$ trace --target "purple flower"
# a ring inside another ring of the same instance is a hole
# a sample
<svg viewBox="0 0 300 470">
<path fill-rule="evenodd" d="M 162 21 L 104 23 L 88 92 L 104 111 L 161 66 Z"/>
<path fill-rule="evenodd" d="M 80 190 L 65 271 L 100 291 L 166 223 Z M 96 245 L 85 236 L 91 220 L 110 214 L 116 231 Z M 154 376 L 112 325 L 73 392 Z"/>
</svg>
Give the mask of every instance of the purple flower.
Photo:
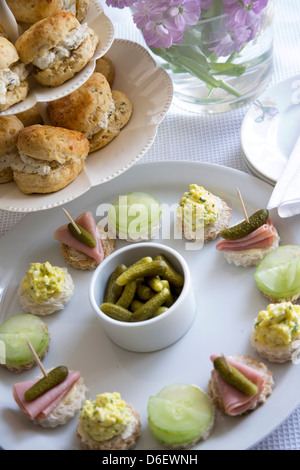
<svg viewBox="0 0 300 470">
<path fill-rule="evenodd" d="M 106 4 L 109 6 L 116 7 L 120 9 L 122 9 L 126 7 L 131 6 L 135 3 L 136 0 L 106 0 Z"/>
</svg>

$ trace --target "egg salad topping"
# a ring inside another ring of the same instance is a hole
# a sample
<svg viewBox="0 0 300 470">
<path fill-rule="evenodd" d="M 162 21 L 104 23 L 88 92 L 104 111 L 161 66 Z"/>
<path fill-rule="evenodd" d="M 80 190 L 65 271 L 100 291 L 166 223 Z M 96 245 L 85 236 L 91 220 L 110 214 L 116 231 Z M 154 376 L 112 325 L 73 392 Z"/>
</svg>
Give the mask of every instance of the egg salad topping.
<svg viewBox="0 0 300 470">
<path fill-rule="evenodd" d="M 62 293 L 65 281 L 65 273 L 63 269 L 58 267 L 54 267 L 48 262 L 44 263 L 31 263 L 30 267 L 22 281 L 22 286 L 25 291 L 37 302 L 41 301 L 46 300 L 54 294 L 57 293 Z"/>
<path fill-rule="evenodd" d="M 287 346 L 291 344 L 291 342 L 300 337 L 300 306 L 292 304 L 290 301 L 277 304 L 272 304 L 268 305 L 267 309 L 260 311 L 255 321 L 255 328 L 257 340 L 271 346 Z"/>
<path fill-rule="evenodd" d="M 86 432 L 96 441 L 102 441 L 110 439 L 121 433 L 130 422 L 131 420 L 131 415 L 125 403 L 121 398 L 120 394 L 116 392 L 112 393 L 105 393 L 97 395 L 95 401 L 87 400 L 86 401 L 80 412 L 80 418 Z"/>
<path fill-rule="evenodd" d="M 216 209 L 215 199 L 213 195 L 202 187 L 195 184 L 190 184 L 190 191 L 184 193 L 184 194 L 180 200 L 178 210 L 183 221 L 194 230 L 202 226 L 206 226 L 215 222 L 219 216 L 217 208 Z"/>
</svg>

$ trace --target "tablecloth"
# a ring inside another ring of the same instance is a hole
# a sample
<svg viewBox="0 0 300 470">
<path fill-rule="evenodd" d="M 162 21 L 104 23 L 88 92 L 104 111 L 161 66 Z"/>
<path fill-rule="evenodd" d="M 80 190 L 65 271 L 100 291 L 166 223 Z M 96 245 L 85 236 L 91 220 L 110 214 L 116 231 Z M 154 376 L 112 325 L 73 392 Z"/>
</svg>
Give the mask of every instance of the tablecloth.
<svg viewBox="0 0 300 470">
<path fill-rule="evenodd" d="M 159 127 L 154 143 L 138 164 L 166 160 L 188 160 L 215 163 L 234 168 L 244 172 L 248 172 L 242 156 L 240 137 L 240 128 L 248 106 L 222 114 L 212 115 L 201 115 L 182 110 L 173 103 L 167 115 Z M 275 0 L 274 71 L 270 86 L 300 72 L 300 56 L 299 52 L 300 36 L 300 0 Z M 282 424 L 263 440 L 254 446 L 251 450 L 295 450 L 300 449 L 300 406 Z M 129 11 L 113 9 L 105 5 L 102 1 L 105 12 L 111 19 L 114 25 L 116 38 L 129 39 L 144 45 L 143 39 L 132 21 Z M 0 238 L 20 220 L 26 214 L 14 213 L 0 210 Z"/>
</svg>

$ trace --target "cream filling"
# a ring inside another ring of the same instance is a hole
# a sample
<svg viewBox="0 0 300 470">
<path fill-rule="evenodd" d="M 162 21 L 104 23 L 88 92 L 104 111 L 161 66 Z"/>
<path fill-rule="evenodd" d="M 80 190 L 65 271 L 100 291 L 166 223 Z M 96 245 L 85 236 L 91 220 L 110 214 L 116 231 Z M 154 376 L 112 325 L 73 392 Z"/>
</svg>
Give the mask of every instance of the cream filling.
<svg viewBox="0 0 300 470">
<path fill-rule="evenodd" d="M 112 100 L 109 107 L 108 111 L 106 112 L 101 120 L 97 122 L 90 132 L 86 132 L 85 135 L 88 139 L 90 139 L 96 134 L 102 130 L 106 130 L 108 127 L 109 121 L 111 117 L 115 110 L 115 104 L 113 100 Z"/>
<path fill-rule="evenodd" d="M 28 73 L 26 69 L 25 65 L 18 62 L 10 68 L 6 68 L 0 71 L 0 103 L 5 105 L 6 101 L 6 95 L 8 91 L 12 91 L 21 84 L 22 81 L 26 80 Z"/>
<path fill-rule="evenodd" d="M 36 58 L 32 63 L 37 67 L 42 70 L 52 67 L 55 62 L 62 60 L 71 56 L 72 52 L 78 48 L 84 41 L 88 37 L 92 30 L 88 27 L 87 22 L 70 31 L 65 38 L 59 45 L 55 47 L 50 50 L 44 52 L 42 56 Z"/>
<path fill-rule="evenodd" d="M 15 152 L 11 152 L 7 154 L 9 158 L 9 165 L 12 169 L 12 170 L 24 173 L 33 174 L 46 175 L 50 172 L 51 168 L 47 162 L 42 160 L 37 160 L 24 154 L 20 153 L 16 150 Z"/>
</svg>

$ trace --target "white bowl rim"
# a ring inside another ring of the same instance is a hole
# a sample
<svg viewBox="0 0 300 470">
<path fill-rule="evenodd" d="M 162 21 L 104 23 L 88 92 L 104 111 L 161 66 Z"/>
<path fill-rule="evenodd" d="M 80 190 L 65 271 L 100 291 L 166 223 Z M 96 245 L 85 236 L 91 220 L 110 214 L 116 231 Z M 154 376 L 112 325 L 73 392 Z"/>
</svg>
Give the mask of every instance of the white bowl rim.
<svg viewBox="0 0 300 470">
<path fill-rule="evenodd" d="M 123 247 L 117 250 L 101 262 L 94 272 L 90 283 L 89 294 L 89 299 L 93 308 L 102 319 L 108 323 L 126 328 L 142 328 L 160 321 L 173 313 L 174 309 L 180 306 L 184 300 L 186 293 L 188 293 L 191 280 L 190 270 L 187 263 L 181 254 L 174 249 L 166 245 L 160 243 L 150 242 L 141 242 Z M 125 252 L 140 248 L 147 248 L 145 247 L 160 248 L 162 252 L 171 253 L 179 262 L 183 270 L 184 282 L 183 288 L 179 296 L 174 303 L 168 310 L 157 316 L 147 320 L 132 322 L 128 322 L 116 320 L 110 317 L 103 312 L 101 310 L 94 297 L 94 286 L 100 270 L 104 269 L 111 259 L 116 258 L 120 253 L 121 255 Z"/>
</svg>

